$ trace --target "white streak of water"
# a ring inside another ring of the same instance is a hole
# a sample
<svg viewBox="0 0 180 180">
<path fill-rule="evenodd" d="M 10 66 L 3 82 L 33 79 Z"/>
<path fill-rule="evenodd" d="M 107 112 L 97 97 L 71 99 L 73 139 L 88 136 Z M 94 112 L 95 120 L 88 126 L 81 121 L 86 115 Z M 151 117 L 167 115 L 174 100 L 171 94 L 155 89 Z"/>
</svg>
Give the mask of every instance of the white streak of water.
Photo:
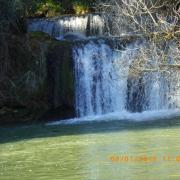
<svg viewBox="0 0 180 180">
<path fill-rule="evenodd" d="M 94 122 L 115 121 L 132 121 L 137 122 L 150 121 L 170 119 L 178 117 L 180 117 L 180 113 L 179 109 L 174 109 L 176 110 L 171 110 L 149 111 L 145 111 L 141 113 L 132 113 L 125 111 L 120 112 L 110 113 L 103 115 L 90 116 L 79 118 L 69 119 L 57 121 L 47 123 L 46 125 L 68 125 L 79 124 L 89 122 Z"/>
</svg>

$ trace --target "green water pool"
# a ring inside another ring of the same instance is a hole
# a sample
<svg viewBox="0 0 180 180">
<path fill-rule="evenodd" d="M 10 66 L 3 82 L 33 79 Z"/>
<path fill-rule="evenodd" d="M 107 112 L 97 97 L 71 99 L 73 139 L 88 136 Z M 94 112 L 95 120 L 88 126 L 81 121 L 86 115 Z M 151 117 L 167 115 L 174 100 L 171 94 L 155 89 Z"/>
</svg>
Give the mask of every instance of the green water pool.
<svg viewBox="0 0 180 180">
<path fill-rule="evenodd" d="M 97 122 L 72 125 L 50 126 L 40 125 L 0 127 L 0 180 L 157 180 L 166 180 L 180 179 L 180 119 L 176 119 L 152 121 L 153 122 L 127 122 L 123 121 Z"/>
</svg>

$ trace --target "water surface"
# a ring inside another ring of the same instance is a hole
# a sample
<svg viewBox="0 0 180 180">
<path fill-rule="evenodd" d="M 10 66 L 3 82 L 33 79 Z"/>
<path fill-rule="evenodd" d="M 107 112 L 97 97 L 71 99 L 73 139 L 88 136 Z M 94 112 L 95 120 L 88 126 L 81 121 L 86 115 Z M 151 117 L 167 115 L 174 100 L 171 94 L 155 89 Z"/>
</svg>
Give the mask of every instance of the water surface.
<svg viewBox="0 0 180 180">
<path fill-rule="evenodd" d="M 180 179 L 180 119 L 176 119 L 152 121 L 144 122 L 112 121 L 108 122 L 87 122 L 83 124 L 67 125 L 54 126 L 36 125 L 16 127 L 0 127 L 0 179 L 5 180 L 62 180 L 142 180 L 146 179 L 155 180 L 155 179 L 162 180 Z M 149 161 L 137 159 L 140 157 L 155 157 L 158 159 Z M 121 160 L 120 157 L 128 157 L 129 161 Z"/>
</svg>

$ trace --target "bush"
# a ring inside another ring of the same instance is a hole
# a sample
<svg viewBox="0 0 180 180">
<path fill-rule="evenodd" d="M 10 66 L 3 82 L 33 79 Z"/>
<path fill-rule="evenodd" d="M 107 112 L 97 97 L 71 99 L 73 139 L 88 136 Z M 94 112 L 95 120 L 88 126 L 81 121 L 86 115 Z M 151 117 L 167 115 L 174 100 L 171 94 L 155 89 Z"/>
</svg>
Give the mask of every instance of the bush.
<svg viewBox="0 0 180 180">
<path fill-rule="evenodd" d="M 61 12 L 62 14 L 62 7 L 60 3 L 54 0 L 41 0 L 41 1 L 34 3 L 33 8 L 34 6 L 34 9 L 32 13 L 32 14 L 29 15 L 31 16 L 42 16 L 49 17 L 59 15 Z"/>
<path fill-rule="evenodd" d="M 28 14 L 28 16 L 46 16 L 44 17 L 55 16 L 61 14 L 83 14 L 93 10 L 93 2 L 94 4 L 95 0 L 88 0 L 90 1 L 84 0 L 40 0 L 36 1 L 34 0 L 32 1 L 28 1 L 29 3 L 28 5 L 29 9 L 27 10 Z"/>
<path fill-rule="evenodd" d="M 93 11 L 93 5 L 95 2 L 95 0 L 88 0 L 90 1 L 84 0 L 66 0 L 65 2 L 65 0 L 61 2 L 63 10 L 63 13 L 68 14 L 83 14 L 88 12 Z"/>
<path fill-rule="evenodd" d="M 74 2 L 73 5 L 73 9 L 76 15 L 77 13 L 79 15 L 80 14 L 84 14 L 88 12 L 89 11 L 89 7 L 88 4 L 80 2 Z"/>
</svg>

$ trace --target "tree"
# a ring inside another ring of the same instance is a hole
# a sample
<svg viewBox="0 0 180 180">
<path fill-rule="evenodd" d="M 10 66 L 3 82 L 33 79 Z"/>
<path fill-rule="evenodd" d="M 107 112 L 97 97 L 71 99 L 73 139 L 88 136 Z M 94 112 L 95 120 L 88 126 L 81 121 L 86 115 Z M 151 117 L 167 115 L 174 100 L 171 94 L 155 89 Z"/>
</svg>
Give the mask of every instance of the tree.
<svg viewBox="0 0 180 180">
<path fill-rule="evenodd" d="M 146 42 L 141 46 L 136 47 L 138 52 L 136 56 L 133 61 L 131 71 L 138 73 L 148 71 L 166 71 L 169 73 L 174 68 L 180 68 L 180 45 L 179 41 L 180 33 L 180 1 L 178 0 L 139 0 L 100 0 L 97 5 L 98 10 L 106 12 L 106 15 L 111 23 L 111 35 L 115 36 L 119 36 L 123 34 L 139 35 L 144 38 L 146 38 Z"/>
<path fill-rule="evenodd" d="M 127 34 L 127 30 L 128 31 L 132 33 L 142 33 L 148 35 L 154 33 L 168 33 L 173 31 L 174 30 L 179 28 L 179 24 L 180 10 L 179 8 L 180 0 L 178 4 L 177 0 L 166 1 L 158 0 L 111 0 L 109 1 L 102 1 L 98 4 L 98 8 L 99 10 L 107 12 L 108 15 L 110 19 L 113 24 L 113 34 L 121 34 L 124 30 L 124 28 Z"/>
</svg>

